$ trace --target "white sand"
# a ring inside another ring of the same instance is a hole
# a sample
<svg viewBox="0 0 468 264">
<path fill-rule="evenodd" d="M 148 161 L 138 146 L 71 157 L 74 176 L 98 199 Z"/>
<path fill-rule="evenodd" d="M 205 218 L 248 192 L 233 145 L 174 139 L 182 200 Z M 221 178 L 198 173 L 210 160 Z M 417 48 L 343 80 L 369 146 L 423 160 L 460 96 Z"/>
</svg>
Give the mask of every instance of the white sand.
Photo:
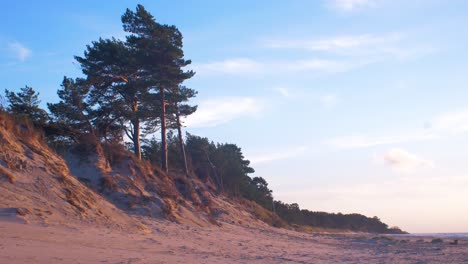
<svg viewBox="0 0 468 264">
<path fill-rule="evenodd" d="M 142 220 L 152 229 L 153 233 L 127 233 L 123 231 L 85 226 L 44 226 L 0 220 L 0 263 L 176 263 L 414 263 L 468 263 L 468 241 L 462 239 L 458 245 L 450 245 L 448 240 L 438 244 L 430 243 L 431 239 L 412 238 L 402 243 L 403 238 L 394 238 L 390 240 L 372 235 L 352 235 L 306 234 L 264 226 L 252 228 L 231 225 L 225 223 L 220 227 L 201 227 L 177 224 L 168 221 Z"/>
</svg>

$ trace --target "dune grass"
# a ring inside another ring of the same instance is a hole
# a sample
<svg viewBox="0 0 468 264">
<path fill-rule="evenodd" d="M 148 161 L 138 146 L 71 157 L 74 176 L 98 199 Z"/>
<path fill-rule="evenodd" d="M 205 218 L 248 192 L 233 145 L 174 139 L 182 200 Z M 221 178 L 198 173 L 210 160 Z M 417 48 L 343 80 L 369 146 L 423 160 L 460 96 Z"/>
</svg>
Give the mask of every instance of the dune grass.
<svg viewBox="0 0 468 264">
<path fill-rule="evenodd" d="M 0 166 L 0 175 L 4 176 L 5 177 L 9 180 L 10 183 L 14 184 L 16 181 L 16 177 L 6 168 L 2 166 Z"/>
</svg>

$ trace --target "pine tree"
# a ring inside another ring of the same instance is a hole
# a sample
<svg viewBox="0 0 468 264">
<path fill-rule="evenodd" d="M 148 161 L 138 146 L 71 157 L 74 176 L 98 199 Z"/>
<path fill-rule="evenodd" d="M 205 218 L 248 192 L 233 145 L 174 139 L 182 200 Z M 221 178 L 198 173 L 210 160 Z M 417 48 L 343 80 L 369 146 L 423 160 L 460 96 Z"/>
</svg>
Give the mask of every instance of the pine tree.
<svg viewBox="0 0 468 264">
<path fill-rule="evenodd" d="M 49 118 L 47 112 L 39 107 L 40 102 L 39 97 L 39 92 L 34 91 L 33 87 L 25 86 L 17 93 L 5 90 L 5 94 L 9 104 L 6 110 L 17 116 L 29 118 L 33 123 L 36 127 L 41 127 L 46 123 Z"/>
<path fill-rule="evenodd" d="M 184 167 L 184 171 L 187 176 L 188 174 L 187 154 L 186 154 L 182 131 L 182 122 L 181 117 L 186 117 L 192 114 L 197 110 L 197 106 L 191 106 L 187 104 L 183 104 L 190 99 L 196 96 L 197 92 L 195 90 L 188 88 L 184 86 L 178 86 L 170 91 L 171 93 L 169 105 L 169 112 L 173 115 L 168 119 L 173 122 L 170 128 L 177 128 L 179 150 L 181 154 L 182 163 Z"/>
<path fill-rule="evenodd" d="M 107 116 L 108 121 L 112 121 L 119 120 L 122 128 L 133 143 L 135 155 L 141 160 L 141 146 L 140 142 L 141 132 L 141 124 L 158 116 L 154 111 L 156 102 L 148 99 L 154 97 L 154 89 L 150 86 L 140 77 L 139 73 L 141 70 L 139 63 L 136 59 L 137 55 L 135 50 L 131 49 L 126 43 L 115 39 L 100 40 L 87 46 L 84 57 L 74 57 L 81 65 L 84 74 L 87 75 L 87 82 L 92 87 L 89 93 L 88 99 L 90 104 L 95 106 L 97 112 L 101 113 L 101 116 Z M 104 125 L 96 122 L 95 125 L 105 129 L 110 127 L 105 125 L 111 124 L 115 125 L 115 122 L 105 122 Z"/>
<path fill-rule="evenodd" d="M 127 43 L 132 50 L 136 51 L 135 57 L 141 67 L 138 72 L 138 76 L 147 86 L 157 89 L 159 93 L 160 111 L 161 142 L 162 140 L 161 155 L 162 169 L 168 172 L 168 153 L 166 137 L 167 130 L 166 109 L 168 102 L 166 98 L 166 92 L 170 92 L 172 87 L 178 87 L 185 80 L 190 78 L 194 75 L 194 71 L 184 71 L 182 68 L 190 64 L 191 60 L 185 60 L 182 48 L 182 35 L 178 29 L 174 26 L 162 25 L 156 22 L 154 18 L 142 5 L 138 5 L 135 12 L 128 9 L 122 17 L 123 26 L 125 31 L 131 34 L 127 39 Z"/>
<path fill-rule="evenodd" d="M 92 122 L 92 107 L 85 101 L 89 91 L 89 86 L 86 84 L 84 79 L 77 78 L 76 81 L 70 78 L 64 77 L 60 88 L 57 92 L 60 101 L 57 103 L 47 103 L 48 107 L 53 117 L 53 121 L 57 126 L 60 125 L 74 131 L 73 135 L 86 133 L 95 135 L 95 131 Z"/>
</svg>

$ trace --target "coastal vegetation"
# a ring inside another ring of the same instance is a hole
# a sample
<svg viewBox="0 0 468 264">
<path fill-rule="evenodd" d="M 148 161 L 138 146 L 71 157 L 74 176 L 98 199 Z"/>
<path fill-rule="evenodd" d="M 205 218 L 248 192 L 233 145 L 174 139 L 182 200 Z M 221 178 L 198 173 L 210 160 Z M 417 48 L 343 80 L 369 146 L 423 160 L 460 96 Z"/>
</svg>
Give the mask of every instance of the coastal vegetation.
<svg viewBox="0 0 468 264">
<path fill-rule="evenodd" d="M 317 212 L 301 209 L 297 203 L 288 204 L 274 199 L 273 193 L 264 177 L 253 176 L 254 170 L 238 145 L 230 143 L 216 143 L 205 137 L 183 132 L 183 120 L 198 109 L 189 101 L 197 95 L 197 91 L 184 85 L 184 81 L 193 77 L 196 73 L 184 68 L 192 63 L 184 57 L 182 34 L 176 26 L 160 24 L 143 6 L 138 5 L 135 11 L 127 9 L 122 18 L 122 25 L 127 35 L 125 40 L 113 38 L 99 39 L 86 46 L 83 55 L 75 57 L 83 72 L 83 76 L 74 78 L 65 76 L 57 92 L 60 101 L 47 103 L 48 111 L 40 107 L 39 93 L 27 85 L 18 91 L 6 90 L 4 102 L 0 106 L 2 112 L 31 124 L 44 135 L 46 141 L 53 149 L 68 148 L 79 149 L 89 154 L 99 148 L 104 149 L 108 158 L 117 149 L 130 153 L 137 160 L 144 160 L 165 174 L 184 175 L 180 180 L 190 185 L 186 178 L 195 178 L 213 185 L 212 192 L 218 195 L 222 194 L 233 199 L 245 199 L 256 203 L 291 226 L 304 226 L 381 233 L 402 233 L 399 228 L 390 228 L 377 217 L 369 217 L 358 214 L 349 214 Z M 14 176 L 9 176 L 10 181 L 14 183 Z"/>
</svg>

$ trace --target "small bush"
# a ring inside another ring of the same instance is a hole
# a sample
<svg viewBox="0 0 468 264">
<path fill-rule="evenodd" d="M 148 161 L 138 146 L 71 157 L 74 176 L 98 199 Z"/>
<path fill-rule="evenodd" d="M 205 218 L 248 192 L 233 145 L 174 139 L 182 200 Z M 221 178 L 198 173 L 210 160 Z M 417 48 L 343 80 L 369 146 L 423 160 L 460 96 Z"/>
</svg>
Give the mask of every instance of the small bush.
<svg viewBox="0 0 468 264">
<path fill-rule="evenodd" d="M 113 144 L 105 144 L 104 143 L 103 148 L 106 158 L 108 161 L 110 165 L 116 165 L 120 164 L 130 157 L 129 152 L 125 147 L 120 144 L 116 143 Z"/>
<path fill-rule="evenodd" d="M 79 157 L 84 160 L 87 160 L 88 156 L 92 154 L 96 153 L 98 146 L 98 142 L 96 138 L 92 135 L 88 134 L 84 134 L 86 135 L 82 135 L 79 139 L 79 143 L 74 146 L 71 151 L 71 152 Z"/>
<path fill-rule="evenodd" d="M 3 127 L 5 130 L 10 131 L 14 134 L 23 138 L 34 139 L 43 139 L 44 137 L 40 130 L 36 128 L 28 117 L 12 115 L 6 112 L 0 111 L 0 127 Z"/>
</svg>

